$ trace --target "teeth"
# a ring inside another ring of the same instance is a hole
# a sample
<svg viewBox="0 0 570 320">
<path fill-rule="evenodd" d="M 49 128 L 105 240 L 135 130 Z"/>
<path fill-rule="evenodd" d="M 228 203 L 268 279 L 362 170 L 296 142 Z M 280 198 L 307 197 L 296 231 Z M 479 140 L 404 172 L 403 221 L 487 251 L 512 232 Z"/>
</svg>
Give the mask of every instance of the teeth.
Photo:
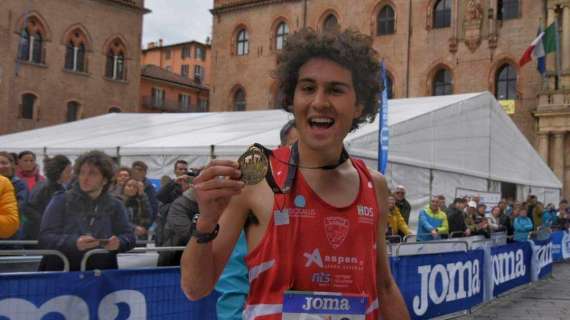
<svg viewBox="0 0 570 320">
<path fill-rule="evenodd" d="M 329 124 L 333 123 L 333 121 L 332 119 L 322 118 L 313 118 L 315 119 L 311 119 L 311 123 L 312 122 L 319 124 Z"/>
</svg>

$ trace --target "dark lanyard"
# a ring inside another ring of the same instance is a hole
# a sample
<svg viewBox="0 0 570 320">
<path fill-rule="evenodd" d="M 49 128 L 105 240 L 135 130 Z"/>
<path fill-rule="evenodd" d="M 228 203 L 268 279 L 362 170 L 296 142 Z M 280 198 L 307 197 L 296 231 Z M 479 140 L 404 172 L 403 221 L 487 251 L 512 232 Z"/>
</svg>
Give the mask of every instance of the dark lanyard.
<svg viewBox="0 0 570 320">
<path fill-rule="evenodd" d="M 279 161 L 288 165 L 288 174 L 283 188 L 279 187 L 274 178 L 272 172 L 270 157 L 273 156 L 273 151 L 268 149 L 260 144 L 255 143 L 254 146 L 262 150 L 268 159 L 268 163 L 269 167 L 266 175 L 266 179 L 273 192 L 279 194 L 287 194 L 291 189 L 297 172 L 297 168 L 331 170 L 335 169 L 345 162 L 349 157 L 348 153 L 343 146 L 339 160 L 336 164 L 317 167 L 302 167 L 298 165 L 299 159 L 298 143 L 296 142 L 292 145 L 289 160 L 286 162 L 275 157 Z"/>
</svg>

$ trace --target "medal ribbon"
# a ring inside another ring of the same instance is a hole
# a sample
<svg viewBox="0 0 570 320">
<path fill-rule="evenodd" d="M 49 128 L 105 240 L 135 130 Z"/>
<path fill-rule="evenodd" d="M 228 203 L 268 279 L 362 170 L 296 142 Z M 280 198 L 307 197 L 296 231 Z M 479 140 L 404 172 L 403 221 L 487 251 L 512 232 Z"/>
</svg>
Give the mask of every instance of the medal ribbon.
<svg viewBox="0 0 570 320">
<path fill-rule="evenodd" d="M 317 167 L 303 167 L 298 165 L 299 159 L 298 143 L 296 141 L 292 146 L 289 161 L 285 162 L 275 157 L 279 161 L 287 164 L 289 168 L 287 178 L 284 187 L 280 188 L 276 182 L 272 174 L 271 163 L 272 162 L 268 161 L 269 167 L 266 174 L 266 180 L 274 193 L 285 194 L 291 190 L 296 174 L 298 168 L 312 169 L 333 170 L 335 169 L 345 162 L 349 158 L 349 154 L 343 146 L 339 160 L 336 164 Z M 273 152 L 269 149 L 258 143 L 255 143 L 254 146 L 259 149 L 262 150 L 268 159 L 273 156 Z"/>
</svg>

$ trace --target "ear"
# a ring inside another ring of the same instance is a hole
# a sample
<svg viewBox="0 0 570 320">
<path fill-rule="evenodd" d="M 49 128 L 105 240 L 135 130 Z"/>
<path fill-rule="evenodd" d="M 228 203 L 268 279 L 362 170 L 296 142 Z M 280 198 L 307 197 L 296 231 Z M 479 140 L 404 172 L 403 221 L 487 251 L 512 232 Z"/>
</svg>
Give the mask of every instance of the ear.
<svg viewBox="0 0 570 320">
<path fill-rule="evenodd" d="M 353 115 L 353 119 L 355 119 L 359 118 L 362 114 L 364 110 L 364 108 L 360 103 L 356 104 L 355 110 Z"/>
</svg>

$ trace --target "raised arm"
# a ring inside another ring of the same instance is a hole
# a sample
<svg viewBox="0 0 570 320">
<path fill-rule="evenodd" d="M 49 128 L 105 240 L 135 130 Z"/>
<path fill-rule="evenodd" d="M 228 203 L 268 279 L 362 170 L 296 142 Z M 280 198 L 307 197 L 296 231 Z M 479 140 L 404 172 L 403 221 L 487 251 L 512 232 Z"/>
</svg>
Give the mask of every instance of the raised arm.
<svg viewBox="0 0 570 320">
<path fill-rule="evenodd" d="M 388 196 L 388 188 L 384 177 L 377 172 L 371 171 L 375 186 L 380 213 L 378 226 L 377 249 L 377 286 L 379 303 L 379 307 L 381 318 L 385 320 L 398 320 L 409 319 L 410 317 L 403 298 L 398 287 L 393 278 L 390 269 L 386 252 L 386 245 L 384 236 L 387 222 L 388 208 L 387 200 Z"/>
<path fill-rule="evenodd" d="M 240 173 L 236 162 L 225 160 L 213 160 L 200 174 L 193 182 L 194 194 L 199 206 L 199 218 L 195 229 L 201 233 L 209 233 L 213 231 L 218 223 L 220 227 L 217 238 L 207 243 L 198 243 L 196 238 L 191 238 L 186 247 L 181 259 L 181 288 L 190 300 L 196 300 L 208 295 L 213 289 L 238 239 L 246 219 L 249 209 L 245 195 L 241 193 L 245 184 L 238 180 Z"/>
</svg>

